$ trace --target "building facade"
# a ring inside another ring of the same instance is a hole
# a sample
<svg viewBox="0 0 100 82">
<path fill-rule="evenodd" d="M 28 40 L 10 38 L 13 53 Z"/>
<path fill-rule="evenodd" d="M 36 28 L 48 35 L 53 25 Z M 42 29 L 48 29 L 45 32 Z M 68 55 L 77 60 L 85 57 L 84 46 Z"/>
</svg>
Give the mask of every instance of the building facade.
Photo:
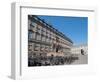
<svg viewBox="0 0 100 82">
<path fill-rule="evenodd" d="M 76 45 L 71 48 L 71 52 L 72 54 L 81 55 L 88 55 L 88 48 L 87 44 L 83 44 L 81 45 Z"/>
<path fill-rule="evenodd" d="M 71 48 L 73 44 L 72 40 L 71 40 L 62 33 L 56 29 L 51 25 L 47 23 L 42 19 L 41 20 L 38 16 L 32 15 L 28 15 L 28 56 L 33 56 L 35 55 L 40 56 L 38 55 L 47 56 L 52 56 L 50 55 L 57 56 L 65 56 L 70 54 L 71 52 Z"/>
</svg>

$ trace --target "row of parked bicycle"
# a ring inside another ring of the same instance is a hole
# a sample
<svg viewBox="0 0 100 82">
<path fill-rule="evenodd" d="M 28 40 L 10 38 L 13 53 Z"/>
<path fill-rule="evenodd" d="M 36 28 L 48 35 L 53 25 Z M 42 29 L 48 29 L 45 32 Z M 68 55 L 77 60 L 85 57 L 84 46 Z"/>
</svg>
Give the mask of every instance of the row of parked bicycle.
<svg viewBox="0 0 100 82">
<path fill-rule="evenodd" d="M 78 57 L 68 56 L 69 57 L 65 56 L 55 56 L 51 55 L 53 56 L 36 56 L 30 57 L 32 56 L 28 57 L 28 66 L 48 66 L 59 65 L 70 64 L 74 62 L 76 60 L 78 60 Z"/>
</svg>

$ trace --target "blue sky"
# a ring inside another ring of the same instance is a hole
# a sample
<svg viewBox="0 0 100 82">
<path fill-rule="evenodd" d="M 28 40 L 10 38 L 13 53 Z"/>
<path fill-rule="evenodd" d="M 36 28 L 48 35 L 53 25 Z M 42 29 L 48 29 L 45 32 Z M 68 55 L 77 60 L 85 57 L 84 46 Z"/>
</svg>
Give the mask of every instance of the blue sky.
<svg viewBox="0 0 100 82">
<path fill-rule="evenodd" d="M 86 17 L 77 17 L 63 16 L 37 16 L 42 19 L 43 19 L 48 23 L 52 25 L 52 26 L 60 31 L 68 37 L 75 43 L 73 44 L 87 44 L 88 32 L 88 18 Z"/>
</svg>

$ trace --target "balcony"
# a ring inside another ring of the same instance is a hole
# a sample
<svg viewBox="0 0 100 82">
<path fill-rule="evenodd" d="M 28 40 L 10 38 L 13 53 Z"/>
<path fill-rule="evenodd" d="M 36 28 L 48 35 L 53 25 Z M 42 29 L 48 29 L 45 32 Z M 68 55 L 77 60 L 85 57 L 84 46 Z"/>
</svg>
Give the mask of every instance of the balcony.
<svg viewBox="0 0 100 82">
<path fill-rule="evenodd" d="M 29 40 L 28 38 L 28 42 L 33 42 L 34 43 L 46 45 L 51 46 L 51 44 L 47 42 L 39 40 L 33 39 L 30 38 Z"/>
</svg>

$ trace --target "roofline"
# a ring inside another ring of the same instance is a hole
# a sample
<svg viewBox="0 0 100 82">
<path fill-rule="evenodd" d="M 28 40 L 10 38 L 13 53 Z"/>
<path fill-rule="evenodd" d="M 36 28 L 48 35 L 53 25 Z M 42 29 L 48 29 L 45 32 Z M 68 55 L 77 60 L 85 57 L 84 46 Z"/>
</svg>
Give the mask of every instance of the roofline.
<svg viewBox="0 0 100 82">
<path fill-rule="evenodd" d="M 39 21 L 41 21 L 40 23 L 42 22 L 42 24 L 44 24 L 48 28 L 51 30 L 57 33 L 59 35 L 69 41 L 73 44 L 73 41 L 64 34 L 57 29 L 54 28 L 54 27 L 46 22 L 42 19 L 35 15 L 32 15 L 32 17 L 36 17 Z M 30 15 L 27 15 L 30 16 Z M 45 24 L 44 23 L 45 23 Z"/>
</svg>

